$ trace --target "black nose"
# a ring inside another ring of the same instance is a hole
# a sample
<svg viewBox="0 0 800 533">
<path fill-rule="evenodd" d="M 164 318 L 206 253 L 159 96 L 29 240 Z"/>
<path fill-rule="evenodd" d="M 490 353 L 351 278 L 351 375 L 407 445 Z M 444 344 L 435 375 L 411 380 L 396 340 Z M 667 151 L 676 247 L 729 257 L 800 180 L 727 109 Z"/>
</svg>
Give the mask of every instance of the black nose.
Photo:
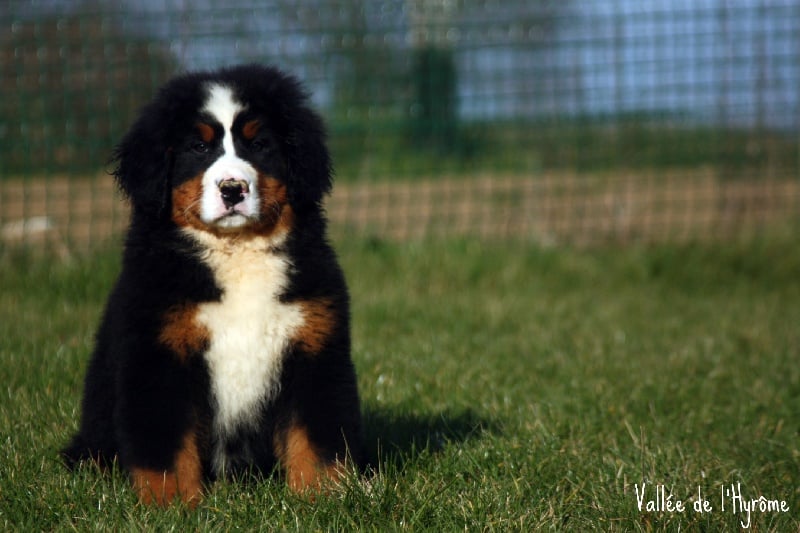
<svg viewBox="0 0 800 533">
<path fill-rule="evenodd" d="M 244 200 L 244 196 L 248 191 L 247 181 L 230 179 L 220 182 L 219 186 L 221 197 L 226 208 L 230 208 L 238 204 Z"/>
</svg>

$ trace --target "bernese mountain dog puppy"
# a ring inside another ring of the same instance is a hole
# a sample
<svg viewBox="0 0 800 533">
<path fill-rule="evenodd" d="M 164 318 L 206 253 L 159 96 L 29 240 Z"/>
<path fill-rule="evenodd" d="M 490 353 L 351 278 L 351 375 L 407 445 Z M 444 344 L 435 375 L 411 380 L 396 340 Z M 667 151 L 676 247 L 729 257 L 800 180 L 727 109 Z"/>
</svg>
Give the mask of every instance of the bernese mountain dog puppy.
<svg viewBox="0 0 800 533">
<path fill-rule="evenodd" d="M 327 237 L 321 202 L 333 183 L 322 121 L 309 107 L 307 96 L 296 80 L 274 68 L 250 65 L 184 75 L 166 84 L 139 117 L 116 150 L 114 176 L 133 207 L 119 278 L 108 300 L 85 379 L 80 430 L 61 454 L 70 467 L 88 458 L 106 466 L 115 460 L 128 473 L 141 502 L 164 505 L 177 498 L 194 506 L 201 497 L 204 485 L 219 477 L 278 472 L 296 492 L 319 488 L 361 461 L 361 419 L 355 374 L 350 355 L 348 294 L 342 272 Z"/>
</svg>

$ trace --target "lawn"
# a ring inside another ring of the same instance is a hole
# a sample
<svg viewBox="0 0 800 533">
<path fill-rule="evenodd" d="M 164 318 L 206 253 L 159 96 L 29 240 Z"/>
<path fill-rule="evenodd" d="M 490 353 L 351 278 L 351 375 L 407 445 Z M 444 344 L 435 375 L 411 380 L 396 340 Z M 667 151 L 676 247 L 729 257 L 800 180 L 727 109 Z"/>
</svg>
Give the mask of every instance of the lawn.
<svg viewBox="0 0 800 533">
<path fill-rule="evenodd" d="M 106 529 L 111 530 L 468 530 L 725 530 L 788 531 L 800 528 L 800 246 L 788 240 L 744 244 L 590 250 L 544 249 L 521 243 L 459 240 L 407 243 L 355 240 L 337 246 L 353 292 L 354 359 L 358 370 L 372 470 L 366 476 L 349 478 L 340 490 L 311 502 L 291 494 L 276 480 L 216 483 L 196 511 L 139 507 L 122 472 L 102 475 L 90 467 L 70 474 L 60 465 L 56 452 L 76 427 L 82 376 L 103 302 L 119 265 L 115 249 L 66 264 L 32 258 L 10 259 L 0 266 L 0 478 L 0 530 Z M 694 511 L 698 491 L 707 502 L 705 512 Z"/>
</svg>

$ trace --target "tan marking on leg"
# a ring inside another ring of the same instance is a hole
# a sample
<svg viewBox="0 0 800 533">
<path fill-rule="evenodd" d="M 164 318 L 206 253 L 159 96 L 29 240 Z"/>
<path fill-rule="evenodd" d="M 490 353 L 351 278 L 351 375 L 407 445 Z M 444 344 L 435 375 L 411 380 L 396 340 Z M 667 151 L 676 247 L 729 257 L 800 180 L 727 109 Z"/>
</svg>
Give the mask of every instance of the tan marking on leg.
<svg viewBox="0 0 800 533">
<path fill-rule="evenodd" d="M 141 503 L 148 505 L 166 506 L 172 503 L 177 497 L 187 505 L 194 508 L 202 497 L 202 479 L 201 464 L 194 433 L 190 431 L 184 439 L 183 446 L 176 455 L 175 463 L 173 469 L 162 471 L 150 469 L 135 468 L 131 470 L 132 483 Z"/>
<path fill-rule="evenodd" d="M 296 332 L 294 340 L 301 349 L 312 354 L 321 352 L 337 324 L 337 317 L 331 298 L 320 298 L 306 301 L 300 303 L 304 318 L 304 325 Z"/>
<path fill-rule="evenodd" d="M 287 485 L 294 491 L 300 493 L 311 493 L 320 492 L 328 482 L 334 482 L 341 478 L 342 472 L 339 464 L 328 462 L 321 458 L 314 448 L 309 439 L 306 429 L 298 426 L 292 426 L 285 434 L 285 442 L 280 443 L 278 455 L 285 473 Z"/>
<path fill-rule="evenodd" d="M 207 345 L 209 338 L 209 332 L 206 327 L 200 324 L 196 319 L 198 308 L 197 304 L 186 304 L 172 307 L 162 317 L 162 327 L 159 336 L 159 341 L 176 354 L 180 361 L 186 361 L 191 355 L 199 352 Z"/>
<path fill-rule="evenodd" d="M 202 466 L 197 444 L 197 438 L 196 433 L 192 431 L 187 434 L 184 438 L 183 446 L 176 456 L 175 465 L 175 473 L 177 480 L 178 492 L 183 502 L 192 507 L 196 506 L 202 496 Z"/>
<path fill-rule="evenodd" d="M 132 483 L 141 503 L 148 505 L 154 505 L 165 506 L 173 501 L 177 493 L 177 478 L 174 473 L 167 471 L 161 471 L 149 469 L 140 469 L 136 468 L 131 470 Z"/>
</svg>

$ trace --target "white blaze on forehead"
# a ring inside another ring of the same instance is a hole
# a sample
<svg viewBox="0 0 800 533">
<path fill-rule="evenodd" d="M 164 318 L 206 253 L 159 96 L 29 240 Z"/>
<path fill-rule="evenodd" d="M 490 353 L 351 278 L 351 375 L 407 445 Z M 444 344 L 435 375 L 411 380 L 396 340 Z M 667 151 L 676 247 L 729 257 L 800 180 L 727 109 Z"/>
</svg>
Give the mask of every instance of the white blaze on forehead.
<svg viewBox="0 0 800 533">
<path fill-rule="evenodd" d="M 245 110 L 245 106 L 236 100 L 231 88 L 214 82 L 207 87 L 207 98 L 202 111 L 210 116 L 223 127 L 222 144 L 223 154 L 207 168 L 203 178 L 203 193 L 201 203 L 201 218 L 207 223 L 228 228 L 236 228 L 247 224 L 249 220 L 257 219 L 260 215 L 258 190 L 256 186 L 257 171 L 251 164 L 236 154 L 234 142 L 233 125 L 238 114 Z M 235 206 L 232 214 L 222 200 L 219 189 L 219 183 L 229 179 L 248 182 L 248 187 L 243 201 Z"/>
<path fill-rule="evenodd" d="M 245 108 L 235 100 L 232 90 L 228 87 L 217 84 L 211 84 L 208 89 L 208 96 L 203 111 L 211 115 L 222 125 L 224 130 L 223 145 L 226 153 L 232 154 L 235 153 L 233 145 L 232 132 L 233 123 L 236 117 Z"/>
</svg>

